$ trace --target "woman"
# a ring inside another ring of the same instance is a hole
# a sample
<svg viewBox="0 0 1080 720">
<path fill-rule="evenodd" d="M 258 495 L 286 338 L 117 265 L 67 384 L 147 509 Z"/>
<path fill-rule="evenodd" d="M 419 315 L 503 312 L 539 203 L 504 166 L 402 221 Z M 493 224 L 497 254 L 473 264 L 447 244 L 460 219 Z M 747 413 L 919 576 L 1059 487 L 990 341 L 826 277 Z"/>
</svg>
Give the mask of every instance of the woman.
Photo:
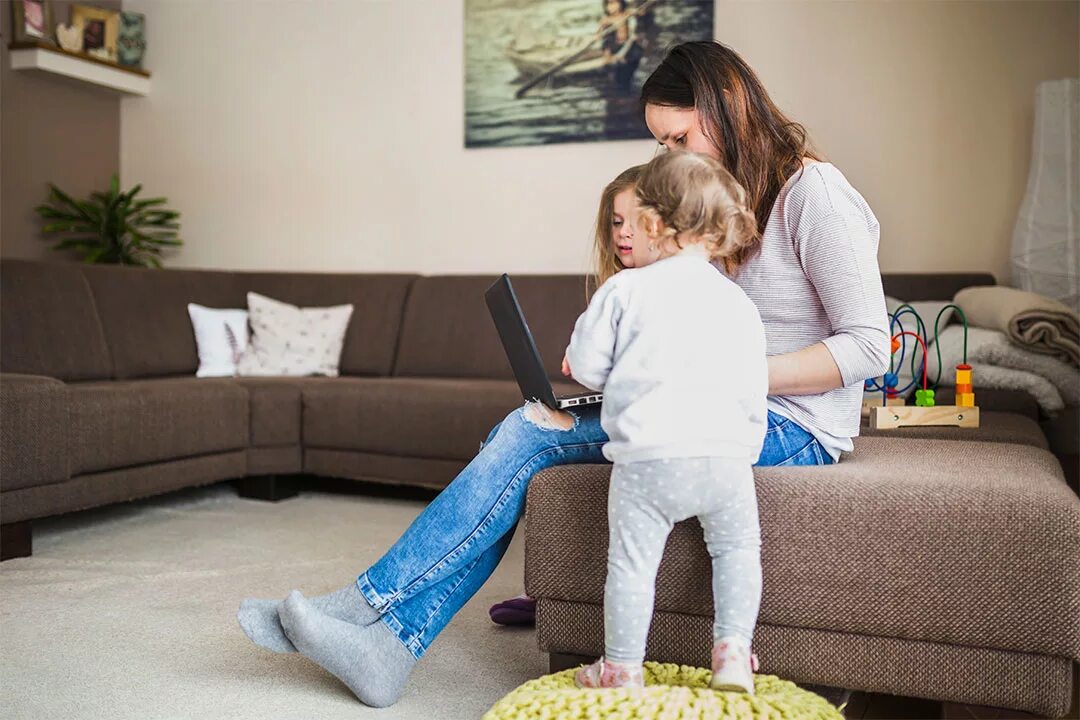
<svg viewBox="0 0 1080 720">
<path fill-rule="evenodd" d="M 807 145 L 804 130 L 777 110 L 751 69 L 734 51 L 717 43 L 699 42 L 676 46 L 644 85 L 642 95 L 648 127 L 663 147 L 698 151 L 719 160 L 746 189 L 763 238 L 723 267 L 757 305 L 765 327 L 769 356 L 769 429 L 758 465 L 802 465 L 834 463 L 858 432 L 863 379 L 881 374 L 887 363 L 889 347 L 884 300 L 877 263 L 878 223 L 865 202 L 833 166 L 819 162 Z M 491 574 L 505 552 L 524 507 L 527 482 L 539 470 L 560 464 L 605 462 L 601 450 L 607 439 L 600 426 L 598 407 L 555 414 L 531 403 L 510 413 L 489 437 L 481 452 L 412 524 L 390 550 L 353 583 L 332 594 L 308 600 L 295 591 L 282 603 L 248 600 L 241 605 L 239 621 L 254 642 L 280 652 L 296 648 L 344 681 L 364 704 L 382 707 L 396 702 L 413 667 L 445 625 Z"/>
</svg>

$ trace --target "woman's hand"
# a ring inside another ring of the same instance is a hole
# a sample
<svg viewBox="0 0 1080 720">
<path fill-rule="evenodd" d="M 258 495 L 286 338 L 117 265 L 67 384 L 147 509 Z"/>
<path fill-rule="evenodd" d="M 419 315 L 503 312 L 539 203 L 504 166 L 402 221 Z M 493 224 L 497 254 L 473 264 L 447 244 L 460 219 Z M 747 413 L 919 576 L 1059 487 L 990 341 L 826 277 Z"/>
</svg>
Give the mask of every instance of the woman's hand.
<svg viewBox="0 0 1080 720">
<path fill-rule="evenodd" d="M 564 353 L 564 357 L 562 361 L 561 370 L 562 374 L 567 377 L 572 377 L 571 369 L 566 355 Z"/>
</svg>

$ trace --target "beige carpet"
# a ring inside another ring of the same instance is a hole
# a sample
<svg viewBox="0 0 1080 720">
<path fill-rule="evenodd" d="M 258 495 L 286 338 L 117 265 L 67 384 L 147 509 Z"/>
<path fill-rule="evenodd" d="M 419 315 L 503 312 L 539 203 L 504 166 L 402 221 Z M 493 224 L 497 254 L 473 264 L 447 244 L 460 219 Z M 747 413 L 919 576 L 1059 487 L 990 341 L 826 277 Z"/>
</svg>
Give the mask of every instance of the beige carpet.
<svg viewBox="0 0 1080 720">
<path fill-rule="evenodd" d="M 404 697 L 395 707 L 375 711 L 358 703 L 341 683 L 299 655 L 274 655 L 251 644 L 235 622 L 237 603 L 245 596 L 280 597 L 296 586 L 310 595 L 341 587 L 374 560 L 423 508 L 423 501 L 310 492 L 278 504 L 239 499 L 229 486 L 216 486 L 36 523 L 33 557 L 0 563 L 0 718 L 342 718 L 375 717 L 429 720 L 477 718 L 511 688 L 546 671 L 546 658 L 536 648 L 533 630 L 499 628 L 490 622 L 485 611 L 492 602 L 521 592 L 522 552 L 520 533 L 496 574 L 442 634 L 414 672 Z"/>
</svg>

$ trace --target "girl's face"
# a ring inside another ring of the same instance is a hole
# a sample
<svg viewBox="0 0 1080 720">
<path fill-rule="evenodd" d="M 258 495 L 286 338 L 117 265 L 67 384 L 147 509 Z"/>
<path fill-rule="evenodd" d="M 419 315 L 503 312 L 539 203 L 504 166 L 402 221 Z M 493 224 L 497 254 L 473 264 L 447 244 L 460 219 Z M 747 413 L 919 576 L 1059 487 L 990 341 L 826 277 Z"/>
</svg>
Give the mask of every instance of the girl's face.
<svg viewBox="0 0 1080 720">
<path fill-rule="evenodd" d="M 719 150 L 703 131 L 698 111 L 693 108 L 681 108 L 651 104 L 647 104 L 645 110 L 645 120 L 650 131 L 661 145 L 668 150 L 686 150 L 706 155 L 716 160 L 721 160 Z"/>
<path fill-rule="evenodd" d="M 634 248 L 635 229 L 637 218 L 637 201 L 634 188 L 630 187 L 622 191 L 615 196 L 613 201 L 612 240 L 617 258 L 624 268 L 632 268 L 636 266 Z"/>
<path fill-rule="evenodd" d="M 618 0 L 607 0 L 605 5 L 607 14 L 612 15 L 616 14 L 621 12 L 621 5 L 622 3 Z"/>
</svg>

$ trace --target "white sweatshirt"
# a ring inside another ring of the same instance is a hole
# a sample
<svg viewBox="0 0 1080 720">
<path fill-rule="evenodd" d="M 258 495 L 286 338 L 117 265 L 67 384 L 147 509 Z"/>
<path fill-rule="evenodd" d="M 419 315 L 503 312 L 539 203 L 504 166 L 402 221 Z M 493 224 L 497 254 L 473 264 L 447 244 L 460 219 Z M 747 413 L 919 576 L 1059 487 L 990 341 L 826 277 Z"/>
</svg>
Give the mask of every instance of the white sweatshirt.
<svg viewBox="0 0 1080 720">
<path fill-rule="evenodd" d="M 765 333 L 757 309 L 741 289 L 698 254 L 681 253 L 643 268 L 621 271 L 601 286 L 576 324 L 566 355 L 575 381 L 604 394 L 600 421 L 610 440 L 602 451 L 610 461 L 624 463 L 659 459 L 713 456 L 757 461 L 762 447 L 767 423 L 766 397 L 768 388 Z"/>
</svg>

